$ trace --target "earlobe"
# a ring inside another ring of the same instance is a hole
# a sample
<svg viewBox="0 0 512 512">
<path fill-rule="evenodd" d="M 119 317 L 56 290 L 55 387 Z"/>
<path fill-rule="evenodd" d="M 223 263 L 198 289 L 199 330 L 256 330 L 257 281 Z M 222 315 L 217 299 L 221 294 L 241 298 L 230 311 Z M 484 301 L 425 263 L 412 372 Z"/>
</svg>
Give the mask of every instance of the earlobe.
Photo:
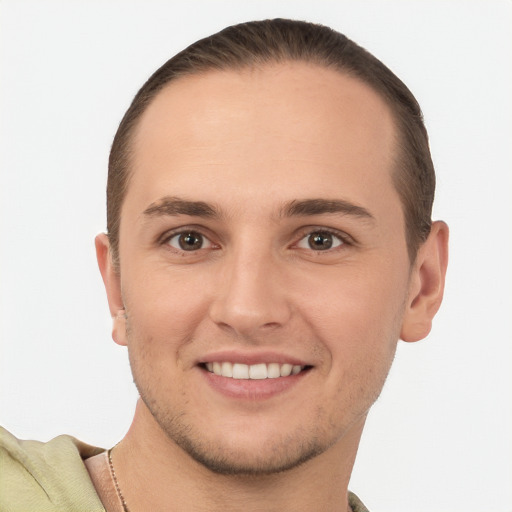
<svg viewBox="0 0 512 512">
<path fill-rule="evenodd" d="M 409 292 L 405 310 L 401 333 L 401 339 L 408 342 L 418 341 L 426 337 L 431 329 L 432 321 L 442 302 L 448 258 L 448 246 L 449 230 L 447 224 L 441 221 L 437 221 L 432 224 L 431 231 L 428 238 L 420 248 L 411 274 Z"/>
<path fill-rule="evenodd" d="M 121 345 L 126 345 L 126 316 L 121 291 L 120 276 L 118 271 L 113 265 L 108 237 L 104 232 L 96 236 L 95 241 L 96 252 L 99 269 L 105 286 L 110 312 L 113 322 L 112 336 L 115 342 Z"/>
<path fill-rule="evenodd" d="M 124 309 L 120 309 L 115 316 L 112 316 L 113 323 L 112 330 L 112 337 L 115 342 L 120 345 L 125 346 L 127 345 L 126 332 L 126 313 Z"/>
</svg>

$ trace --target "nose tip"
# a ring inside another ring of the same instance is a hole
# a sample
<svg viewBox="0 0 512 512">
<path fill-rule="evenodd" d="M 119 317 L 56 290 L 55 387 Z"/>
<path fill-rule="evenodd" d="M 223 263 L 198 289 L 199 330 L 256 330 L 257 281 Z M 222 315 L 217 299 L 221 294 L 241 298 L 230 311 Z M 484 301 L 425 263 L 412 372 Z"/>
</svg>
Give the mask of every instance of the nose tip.
<svg viewBox="0 0 512 512">
<path fill-rule="evenodd" d="M 281 321 L 265 321 L 265 315 L 262 315 L 260 311 L 254 309 L 250 310 L 235 307 L 229 311 L 225 310 L 221 312 L 216 308 L 212 313 L 212 318 L 217 325 L 223 330 L 230 331 L 237 336 L 250 337 L 258 334 L 263 334 L 277 329 L 285 322 Z"/>
<path fill-rule="evenodd" d="M 262 273 L 258 271 L 258 266 L 244 267 L 243 271 L 232 271 L 228 279 L 223 279 L 223 283 L 218 289 L 210 309 L 210 317 L 215 324 L 224 330 L 228 330 L 239 336 L 253 336 L 257 334 L 264 334 L 278 329 L 287 323 L 291 315 L 291 311 L 282 285 L 267 265 Z"/>
</svg>

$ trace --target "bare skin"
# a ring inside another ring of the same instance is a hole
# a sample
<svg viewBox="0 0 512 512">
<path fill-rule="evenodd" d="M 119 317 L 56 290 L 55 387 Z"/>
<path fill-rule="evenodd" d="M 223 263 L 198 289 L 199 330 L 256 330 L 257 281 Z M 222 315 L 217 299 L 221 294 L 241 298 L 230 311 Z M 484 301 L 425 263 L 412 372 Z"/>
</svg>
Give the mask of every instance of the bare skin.
<svg viewBox="0 0 512 512">
<path fill-rule="evenodd" d="M 118 482 L 131 512 L 139 510 L 156 510 L 178 511 L 185 510 L 209 511 L 227 501 L 226 510 L 236 510 L 233 497 L 237 497 L 236 502 L 250 503 L 247 509 L 257 511 L 273 511 L 286 510 L 291 497 L 298 492 L 294 485 L 300 485 L 307 488 L 312 492 L 316 492 L 316 474 L 311 466 L 309 471 L 304 467 L 300 478 L 292 478 L 275 475 L 247 480 L 227 477 L 217 478 L 202 467 L 198 465 L 191 474 L 177 473 L 174 480 L 168 480 L 167 473 L 155 475 L 154 464 L 168 465 L 168 459 L 157 457 L 154 452 L 147 452 L 152 448 L 147 443 L 136 451 L 125 453 L 125 448 L 131 444 L 130 437 L 135 434 L 131 431 L 123 441 L 112 451 Z M 114 486 L 110 472 L 106 455 L 102 453 L 86 460 L 85 463 L 97 492 L 107 512 L 123 512 L 123 508 Z M 182 490 L 182 486 L 189 486 L 191 478 L 204 479 L 203 489 L 204 501 L 193 502 Z M 347 481 L 352 467 L 346 468 L 345 475 L 340 472 L 339 461 L 328 461 L 332 467 L 331 484 L 333 489 L 343 481 Z M 167 497 L 165 501 L 148 493 L 148 489 L 166 489 Z M 340 508 L 339 494 L 331 505 L 333 511 L 340 510 L 352 511 L 345 496 L 346 509 Z M 307 502 L 297 505 L 297 511 L 311 511 L 314 504 Z M 178 467 L 183 461 L 189 466 L 185 456 L 173 462 Z M 120 469 L 124 467 L 129 467 L 128 476 Z"/>
<path fill-rule="evenodd" d="M 84 463 L 88 471 L 94 486 L 107 512 L 123 512 L 123 508 L 115 489 L 114 483 L 111 476 L 106 452 L 105 452 L 86 459 Z"/>
<path fill-rule="evenodd" d="M 368 86 L 334 71 L 302 63 L 288 63 L 237 72 L 216 72 L 179 79 L 161 91 L 142 117 L 134 141 L 133 173 L 122 209 L 120 233 L 120 272 L 112 266 L 107 236 L 99 234 L 95 245 L 114 323 L 113 339 L 128 348 L 134 379 L 141 395 L 131 428 L 113 453 L 117 477 L 131 511 L 345 511 L 348 507 L 348 484 L 367 413 L 381 391 L 395 352 L 397 340 L 416 341 L 427 335 L 442 298 L 447 257 L 447 226 L 441 222 L 434 223 L 430 237 L 420 249 L 415 262 L 409 262 L 401 204 L 391 180 L 396 134 L 389 108 Z M 211 371 L 213 363 L 272 367 L 289 363 L 298 367 L 298 374 L 260 380 L 241 380 Z M 99 465 L 97 482 L 106 481 Z"/>
</svg>

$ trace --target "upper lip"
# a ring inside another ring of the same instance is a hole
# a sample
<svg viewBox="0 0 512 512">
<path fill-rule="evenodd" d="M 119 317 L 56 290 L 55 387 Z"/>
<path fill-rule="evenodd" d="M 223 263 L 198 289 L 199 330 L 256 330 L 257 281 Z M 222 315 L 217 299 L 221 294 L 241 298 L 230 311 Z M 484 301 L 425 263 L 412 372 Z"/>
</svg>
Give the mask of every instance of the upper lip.
<svg viewBox="0 0 512 512">
<path fill-rule="evenodd" d="M 294 365 L 307 366 L 311 366 L 311 363 L 304 360 L 296 356 L 270 351 L 257 351 L 247 352 L 228 350 L 212 352 L 197 360 L 197 364 L 219 362 L 227 362 L 251 365 L 265 363 L 267 364 L 272 363 L 286 364 L 287 363 Z"/>
</svg>

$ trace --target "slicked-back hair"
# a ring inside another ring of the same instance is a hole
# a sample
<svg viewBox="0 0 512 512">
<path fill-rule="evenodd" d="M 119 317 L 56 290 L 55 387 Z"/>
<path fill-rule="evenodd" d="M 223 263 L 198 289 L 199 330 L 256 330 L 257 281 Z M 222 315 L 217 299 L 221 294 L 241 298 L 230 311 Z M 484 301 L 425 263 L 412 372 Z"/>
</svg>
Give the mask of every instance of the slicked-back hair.
<svg viewBox="0 0 512 512">
<path fill-rule="evenodd" d="M 428 136 L 419 104 L 405 84 L 379 60 L 344 35 L 323 25 L 285 19 L 248 22 L 232 26 L 194 43 L 170 59 L 151 76 L 137 93 L 119 125 L 110 153 L 107 189 L 107 228 L 114 265 L 119 269 L 119 233 L 121 208 L 130 182 L 133 133 L 143 113 L 155 97 L 167 84 L 183 76 L 200 74 L 209 71 L 240 70 L 252 67 L 285 62 L 304 62 L 323 66 L 356 78 L 369 86 L 386 102 L 392 113 L 397 134 L 392 180 L 400 198 L 405 220 L 406 240 L 410 261 L 414 261 L 418 248 L 427 239 L 431 226 L 431 217 L 435 186 L 435 174 L 429 148 Z"/>
</svg>

